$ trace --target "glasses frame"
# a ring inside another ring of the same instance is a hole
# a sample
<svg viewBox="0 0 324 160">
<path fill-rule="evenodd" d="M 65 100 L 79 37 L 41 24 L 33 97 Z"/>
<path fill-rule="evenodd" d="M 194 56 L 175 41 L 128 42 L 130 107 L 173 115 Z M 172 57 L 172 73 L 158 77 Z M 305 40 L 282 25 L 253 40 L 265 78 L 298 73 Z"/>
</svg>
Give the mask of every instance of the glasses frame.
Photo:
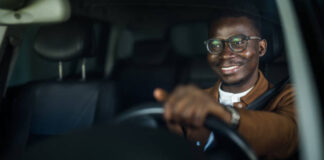
<svg viewBox="0 0 324 160">
<path fill-rule="evenodd" d="M 209 39 L 205 41 L 204 42 L 204 43 L 206 46 L 207 51 L 211 54 L 216 55 L 218 55 L 223 52 L 225 47 L 225 43 L 227 43 L 227 44 L 231 50 L 232 52 L 237 53 L 241 52 L 245 50 L 246 50 L 246 49 L 248 45 L 248 40 L 262 40 L 262 38 L 257 36 L 247 36 L 243 34 L 240 34 L 232 36 L 227 39 L 223 40 L 225 39 L 213 38 Z M 241 51 L 236 51 L 232 48 L 232 44 L 230 42 L 232 39 L 238 37 L 238 36 L 242 36 L 243 38 L 243 40 L 247 41 L 246 46 L 245 45 L 244 49 L 240 50 Z M 221 51 L 219 53 L 213 52 L 209 49 L 209 42 L 214 40 L 218 40 L 222 42 L 223 47 Z"/>
</svg>

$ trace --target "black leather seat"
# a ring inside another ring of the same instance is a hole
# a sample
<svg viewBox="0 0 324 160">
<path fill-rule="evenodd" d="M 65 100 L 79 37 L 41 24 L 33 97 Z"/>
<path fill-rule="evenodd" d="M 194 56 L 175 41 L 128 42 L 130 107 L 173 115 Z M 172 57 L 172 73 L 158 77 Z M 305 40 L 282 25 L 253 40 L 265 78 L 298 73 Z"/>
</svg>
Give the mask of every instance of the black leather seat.
<svg viewBox="0 0 324 160">
<path fill-rule="evenodd" d="M 109 122 L 114 116 L 117 110 L 117 102 L 115 85 L 112 81 L 94 80 L 88 81 L 83 74 L 83 78 L 71 79 L 58 78 L 60 79 L 33 82 L 24 86 L 21 93 L 12 110 L 12 114 L 9 142 L 10 146 L 6 147 L 8 156 L 18 156 L 24 149 L 27 143 L 32 143 L 36 142 L 42 138 L 50 136 L 63 134 L 74 130 L 88 128 L 95 124 Z M 37 34 L 34 47 L 37 54 L 48 60 L 60 62 L 86 58 L 94 55 L 91 46 L 92 40 L 91 33 L 93 28 L 90 24 L 86 23 L 72 21 L 62 24 L 42 27 Z"/>
<path fill-rule="evenodd" d="M 260 60 L 260 68 L 263 72 L 264 74 L 271 83 L 275 84 L 287 77 L 289 76 L 288 66 L 286 61 L 284 44 L 283 39 L 282 32 L 279 24 L 269 21 L 266 19 L 262 21 L 262 35 L 267 41 L 267 51 L 265 55 Z M 274 19 L 276 18 L 271 18 Z"/>
<path fill-rule="evenodd" d="M 195 22 L 193 23 L 189 23 L 179 24 L 172 27 L 170 31 L 170 40 L 172 44 L 173 53 L 178 56 L 179 62 L 177 67 L 180 70 L 178 78 L 179 78 L 178 82 L 182 84 L 193 84 L 201 88 L 208 88 L 215 84 L 218 79 L 218 77 L 212 70 L 209 65 L 207 61 L 207 52 L 205 46 L 203 42 L 208 39 L 208 30 L 207 23 L 199 22 Z"/>
<path fill-rule="evenodd" d="M 114 75 L 120 89 L 120 97 L 123 97 L 123 103 L 124 109 L 137 105 L 144 103 L 149 102 L 155 101 L 153 94 L 153 90 L 158 87 L 165 88 L 163 89 L 169 90 L 173 89 L 173 88 L 176 83 L 176 78 L 175 61 L 170 56 L 170 44 L 162 39 L 146 39 L 135 42 L 133 51 L 131 57 L 125 59 L 119 60 L 115 70 L 116 74 Z"/>
</svg>

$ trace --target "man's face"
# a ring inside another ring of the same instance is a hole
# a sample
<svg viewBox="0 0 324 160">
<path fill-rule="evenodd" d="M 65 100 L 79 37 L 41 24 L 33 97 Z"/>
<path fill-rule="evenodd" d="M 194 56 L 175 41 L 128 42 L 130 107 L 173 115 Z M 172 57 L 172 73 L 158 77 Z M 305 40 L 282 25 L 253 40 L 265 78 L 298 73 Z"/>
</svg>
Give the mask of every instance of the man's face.
<svg viewBox="0 0 324 160">
<path fill-rule="evenodd" d="M 224 84 L 231 85 L 237 85 L 244 84 L 249 81 L 257 80 L 258 76 L 258 69 L 259 57 L 264 55 L 266 50 L 266 44 L 265 40 L 248 40 L 248 44 L 246 49 L 241 52 L 237 52 L 235 53 L 229 48 L 228 43 L 226 43 L 222 52 L 218 55 L 208 54 L 208 61 L 213 70 L 219 75 Z M 243 34 L 247 36 L 258 36 L 258 33 L 254 26 L 252 21 L 246 17 L 225 17 L 227 18 L 222 18 L 212 24 L 209 33 L 209 38 L 227 39 L 235 35 Z"/>
</svg>

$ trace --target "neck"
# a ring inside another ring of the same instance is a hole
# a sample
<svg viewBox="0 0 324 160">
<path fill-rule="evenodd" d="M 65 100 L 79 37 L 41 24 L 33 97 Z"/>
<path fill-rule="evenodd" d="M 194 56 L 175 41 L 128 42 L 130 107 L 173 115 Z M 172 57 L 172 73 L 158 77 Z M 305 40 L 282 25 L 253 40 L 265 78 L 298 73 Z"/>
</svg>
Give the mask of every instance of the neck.
<svg viewBox="0 0 324 160">
<path fill-rule="evenodd" d="M 240 93 L 245 91 L 249 89 L 255 85 L 257 81 L 259 76 L 258 74 L 258 70 L 254 71 L 251 76 L 248 76 L 249 78 L 244 79 L 236 83 L 232 84 L 230 84 L 222 83 L 221 89 L 227 92 L 234 93 Z"/>
</svg>

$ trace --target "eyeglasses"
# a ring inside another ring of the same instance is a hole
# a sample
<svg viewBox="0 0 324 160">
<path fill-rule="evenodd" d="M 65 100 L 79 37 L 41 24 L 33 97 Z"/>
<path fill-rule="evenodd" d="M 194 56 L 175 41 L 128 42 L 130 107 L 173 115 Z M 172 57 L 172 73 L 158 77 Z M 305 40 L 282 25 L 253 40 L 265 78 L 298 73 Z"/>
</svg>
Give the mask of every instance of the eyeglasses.
<svg viewBox="0 0 324 160">
<path fill-rule="evenodd" d="M 218 55 L 223 52 L 225 44 L 226 41 L 228 45 L 232 52 L 233 51 L 235 53 L 241 52 L 245 50 L 246 49 L 248 44 L 248 40 L 261 40 L 261 38 L 256 36 L 248 36 L 241 34 L 237 35 L 235 35 L 225 40 L 216 38 L 214 39 L 208 39 L 208 40 L 204 42 L 209 53 L 211 54 Z"/>
</svg>

